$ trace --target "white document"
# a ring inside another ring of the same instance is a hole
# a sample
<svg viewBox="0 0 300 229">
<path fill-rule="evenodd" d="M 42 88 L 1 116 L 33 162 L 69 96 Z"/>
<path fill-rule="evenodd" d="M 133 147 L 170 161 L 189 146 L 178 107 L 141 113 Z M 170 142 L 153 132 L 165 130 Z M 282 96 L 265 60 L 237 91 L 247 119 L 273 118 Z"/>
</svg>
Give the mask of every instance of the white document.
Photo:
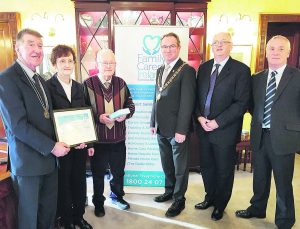
<svg viewBox="0 0 300 229">
<path fill-rule="evenodd" d="M 130 112 L 129 108 L 124 108 L 126 109 L 121 109 L 115 112 L 114 112 L 111 114 L 109 116 L 110 119 L 114 119 L 119 117 L 125 115 L 129 114 Z"/>
</svg>

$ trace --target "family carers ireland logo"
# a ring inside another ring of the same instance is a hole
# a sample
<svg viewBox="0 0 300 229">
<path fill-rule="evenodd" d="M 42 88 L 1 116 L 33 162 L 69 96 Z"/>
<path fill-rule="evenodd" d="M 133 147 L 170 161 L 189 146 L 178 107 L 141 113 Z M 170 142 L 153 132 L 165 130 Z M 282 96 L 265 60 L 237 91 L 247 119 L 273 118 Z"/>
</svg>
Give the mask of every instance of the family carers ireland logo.
<svg viewBox="0 0 300 229">
<path fill-rule="evenodd" d="M 138 80 L 141 81 L 155 82 L 156 72 L 156 70 L 160 67 L 163 62 L 163 58 L 160 52 L 160 36 L 158 35 L 151 35 L 147 34 L 141 37 L 141 42 L 140 51 L 138 52 L 137 61 L 138 76 Z"/>
<path fill-rule="evenodd" d="M 152 36 L 153 35 L 145 35 L 143 39 L 143 49 L 146 54 L 150 55 L 154 55 L 158 53 L 160 49 L 160 36 L 156 35 Z"/>
</svg>

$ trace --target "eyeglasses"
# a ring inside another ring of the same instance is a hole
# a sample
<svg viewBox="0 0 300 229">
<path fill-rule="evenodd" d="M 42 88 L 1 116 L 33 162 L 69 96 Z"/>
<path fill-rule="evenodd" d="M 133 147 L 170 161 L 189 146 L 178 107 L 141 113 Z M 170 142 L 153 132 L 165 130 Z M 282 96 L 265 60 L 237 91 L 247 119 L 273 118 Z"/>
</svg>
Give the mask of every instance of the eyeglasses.
<svg viewBox="0 0 300 229">
<path fill-rule="evenodd" d="M 74 64 L 76 62 L 73 60 L 67 60 L 61 59 L 63 60 L 59 60 L 58 63 L 61 64 L 68 64 L 66 63 L 70 64 Z"/>
<path fill-rule="evenodd" d="M 97 62 L 99 63 L 106 67 L 113 66 L 117 65 L 116 64 L 115 62 Z"/>
<path fill-rule="evenodd" d="M 212 46 L 223 46 L 223 45 L 231 43 L 230 41 L 214 41 L 212 44 Z"/>
<path fill-rule="evenodd" d="M 161 46 L 161 48 L 162 50 L 173 49 L 177 48 L 177 45 L 175 44 L 173 44 L 168 46 L 166 45 Z"/>
</svg>

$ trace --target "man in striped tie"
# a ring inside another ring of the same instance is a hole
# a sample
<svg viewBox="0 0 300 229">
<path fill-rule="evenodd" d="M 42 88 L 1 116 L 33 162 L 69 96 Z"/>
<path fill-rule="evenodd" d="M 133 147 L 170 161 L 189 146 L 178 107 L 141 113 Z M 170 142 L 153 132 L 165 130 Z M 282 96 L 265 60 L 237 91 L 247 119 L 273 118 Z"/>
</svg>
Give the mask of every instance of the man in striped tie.
<svg viewBox="0 0 300 229">
<path fill-rule="evenodd" d="M 252 101 L 250 109 L 252 114 L 251 133 L 251 144 L 253 152 L 254 167 L 253 188 L 254 195 L 250 201 L 251 205 L 245 210 L 238 210 L 235 216 L 243 218 L 265 218 L 270 189 L 272 171 L 274 177 L 276 188 L 276 204 L 275 223 L 279 229 L 291 229 L 295 222 L 295 213 L 293 191 L 292 183 L 294 168 L 295 153 L 300 151 L 300 92 L 300 70 L 287 65 L 287 60 L 290 53 L 290 42 L 285 36 L 278 35 L 271 38 L 267 44 L 266 55 L 268 62 L 268 69 L 253 76 L 252 83 Z"/>
</svg>

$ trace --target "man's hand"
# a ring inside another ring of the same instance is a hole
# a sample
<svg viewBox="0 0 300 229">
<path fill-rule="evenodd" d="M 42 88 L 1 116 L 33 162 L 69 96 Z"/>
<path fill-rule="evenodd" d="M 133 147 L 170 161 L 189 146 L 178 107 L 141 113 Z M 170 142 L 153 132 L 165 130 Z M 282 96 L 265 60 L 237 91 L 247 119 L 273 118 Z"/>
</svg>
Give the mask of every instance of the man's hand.
<svg viewBox="0 0 300 229">
<path fill-rule="evenodd" d="M 154 135 L 156 134 L 156 128 L 152 127 L 150 129 L 151 134 Z"/>
<path fill-rule="evenodd" d="M 209 120 L 207 123 L 207 126 L 213 130 L 217 129 L 219 126 L 214 118 L 213 120 Z"/>
<path fill-rule="evenodd" d="M 210 126 L 206 125 L 208 124 L 210 120 L 209 120 L 202 116 L 199 116 L 198 118 L 198 122 L 201 124 L 202 128 L 206 131 L 211 131 L 213 130 Z"/>
<path fill-rule="evenodd" d="M 115 120 L 114 119 L 110 119 L 109 116 L 109 114 L 104 113 L 106 114 L 101 114 L 99 117 L 99 119 L 100 123 L 105 124 L 113 124 Z"/>
<path fill-rule="evenodd" d="M 121 116 L 115 119 L 117 122 L 121 122 L 125 120 L 126 119 L 126 115 L 122 115 L 124 116 Z"/>
<path fill-rule="evenodd" d="M 186 137 L 186 135 L 178 134 L 180 133 L 175 133 L 175 141 L 178 143 L 183 143 L 185 141 Z"/>
<path fill-rule="evenodd" d="M 51 152 L 53 154 L 57 157 L 59 157 L 67 155 L 70 150 L 70 146 L 65 143 L 61 142 L 56 142 L 55 146 L 54 147 Z"/>
<path fill-rule="evenodd" d="M 88 150 L 88 154 L 89 156 L 93 156 L 94 154 L 94 148 L 89 148 Z"/>
</svg>

